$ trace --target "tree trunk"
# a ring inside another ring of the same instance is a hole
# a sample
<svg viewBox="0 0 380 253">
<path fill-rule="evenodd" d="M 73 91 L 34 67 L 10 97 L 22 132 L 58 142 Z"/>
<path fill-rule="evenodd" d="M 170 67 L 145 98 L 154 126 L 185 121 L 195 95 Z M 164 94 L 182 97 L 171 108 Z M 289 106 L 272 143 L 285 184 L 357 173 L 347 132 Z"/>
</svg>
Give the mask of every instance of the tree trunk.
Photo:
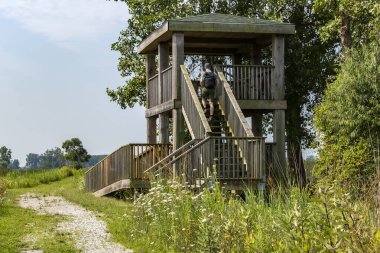
<svg viewBox="0 0 380 253">
<path fill-rule="evenodd" d="M 291 175 L 293 180 L 299 187 L 300 188 L 304 188 L 306 185 L 306 173 L 303 161 L 302 153 L 302 149 L 300 143 L 298 142 L 294 142 L 288 141 L 287 147 L 288 149 L 288 163 L 291 170 Z"/>
<path fill-rule="evenodd" d="M 302 123 L 301 114 L 301 107 L 297 101 L 289 101 L 287 113 L 286 131 L 287 133 L 287 152 L 288 164 L 290 175 L 291 182 L 297 184 L 301 188 L 306 187 L 306 173 L 303 161 L 302 154 L 302 150 L 301 141 L 303 132 L 301 127 Z"/>
<path fill-rule="evenodd" d="M 341 41 L 342 51 L 344 52 L 346 49 L 350 49 L 352 46 L 351 27 L 350 26 L 351 17 L 347 14 L 345 12 L 341 12 L 340 14 L 341 22 Z"/>
</svg>

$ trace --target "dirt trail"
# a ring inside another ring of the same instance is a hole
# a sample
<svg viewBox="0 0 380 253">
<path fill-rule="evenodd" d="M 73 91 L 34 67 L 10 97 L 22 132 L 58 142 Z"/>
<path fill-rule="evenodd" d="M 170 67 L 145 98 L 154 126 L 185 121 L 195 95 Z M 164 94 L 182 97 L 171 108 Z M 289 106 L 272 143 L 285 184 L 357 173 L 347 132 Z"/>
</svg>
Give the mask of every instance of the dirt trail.
<svg viewBox="0 0 380 253">
<path fill-rule="evenodd" d="M 89 253 L 107 253 L 111 252 L 116 253 L 129 253 L 133 251 L 128 249 L 117 243 L 111 242 L 110 235 L 107 231 L 107 227 L 105 222 L 97 219 L 95 213 L 87 210 L 80 206 L 70 203 L 62 197 L 50 196 L 44 196 L 28 193 L 20 196 L 19 205 L 24 208 L 28 208 L 36 210 L 41 215 L 49 214 L 54 215 L 62 215 L 70 217 L 67 221 L 61 222 L 58 225 L 56 229 L 63 232 L 69 233 L 75 242 L 75 246 L 82 252 Z"/>
</svg>

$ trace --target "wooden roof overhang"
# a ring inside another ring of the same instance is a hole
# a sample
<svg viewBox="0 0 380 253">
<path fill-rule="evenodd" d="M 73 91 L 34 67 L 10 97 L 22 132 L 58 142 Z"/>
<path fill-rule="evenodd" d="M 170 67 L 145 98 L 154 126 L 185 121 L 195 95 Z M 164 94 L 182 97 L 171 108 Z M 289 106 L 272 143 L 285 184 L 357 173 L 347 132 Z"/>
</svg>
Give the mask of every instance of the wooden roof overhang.
<svg viewBox="0 0 380 253">
<path fill-rule="evenodd" d="M 142 41 L 137 50 L 139 54 L 146 54 L 157 53 L 158 44 L 162 42 L 168 42 L 170 46 L 173 32 L 184 32 L 184 42 L 185 54 L 228 54 L 248 52 L 250 47 L 254 44 L 260 46 L 266 46 L 271 44 L 273 34 L 279 34 L 286 35 L 295 33 L 295 26 L 292 24 L 279 22 L 268 20 L 254 19 L 237 16 L 221 14 L 209 14 L 203 15 L 171 20 L 167 21 L 159 28 Z"/>
</svg>

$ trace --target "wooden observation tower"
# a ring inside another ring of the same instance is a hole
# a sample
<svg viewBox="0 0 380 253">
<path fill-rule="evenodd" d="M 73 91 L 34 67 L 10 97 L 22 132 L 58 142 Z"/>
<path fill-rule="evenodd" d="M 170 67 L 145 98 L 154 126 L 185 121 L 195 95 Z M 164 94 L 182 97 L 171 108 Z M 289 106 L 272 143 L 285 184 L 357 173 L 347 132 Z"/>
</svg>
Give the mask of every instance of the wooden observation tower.
<svg viewBox="0 0 380 253">
<path fill-rule="evenodd" d="M 222 183 L 226 188 L 239 190 L 265 181 L 269 173 L 274 176 L 286 168 L 285 141 L 285 112 L 287 104 L 284 98 L 284 36 L 296 33 L 293 24 L 221 14 L 209 14 L 178 19 L 169 20 L 145 39 L 138 47 L 138 53 L 145 55 L 147 95 L 147 106 L 145 114 L 147 121 L 147 144 L 127 144 L 105 158 L 86 173 L 86 189 L 98 195 L 103 195 L 117 190 L 129 188 L 149 188 L 149 178 L 159 174 L 168 179 L 177 179 L 194 189 L 205 187 L 212 176 Z M 208 58 L 214 65 L 214 70 L 222 82 L 216 88 L 216 104 L 215 119 L 209 122 L 200 102 L 198 81 L 199 71 L 189 71 L 186 67 L 188 56 L 197 56 L 201 59 Z M 272 115 L 273 143 L 265 142 L 263 135 L 263 114 Z M 191 140 L 185 141 L 185 128 L 191 136 Z M 223 60 L 216 64 L 213 59 Z M 250 125 L 246 118 L 251 120 Z"/>
</svg>

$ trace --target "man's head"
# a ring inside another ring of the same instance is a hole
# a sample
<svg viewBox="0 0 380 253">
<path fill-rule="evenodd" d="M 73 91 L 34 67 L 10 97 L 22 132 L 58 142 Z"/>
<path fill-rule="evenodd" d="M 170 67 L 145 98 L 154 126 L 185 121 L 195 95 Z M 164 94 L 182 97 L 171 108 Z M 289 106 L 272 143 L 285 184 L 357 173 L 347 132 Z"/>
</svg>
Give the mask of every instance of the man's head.
<svg viewBox="0 0 380 253">
<path fill-rule="evenodd" d="M 211 64 L 209 63 L 205 63 L 204 66 L 205 69 L 211 69 Z"/>
</svg>

